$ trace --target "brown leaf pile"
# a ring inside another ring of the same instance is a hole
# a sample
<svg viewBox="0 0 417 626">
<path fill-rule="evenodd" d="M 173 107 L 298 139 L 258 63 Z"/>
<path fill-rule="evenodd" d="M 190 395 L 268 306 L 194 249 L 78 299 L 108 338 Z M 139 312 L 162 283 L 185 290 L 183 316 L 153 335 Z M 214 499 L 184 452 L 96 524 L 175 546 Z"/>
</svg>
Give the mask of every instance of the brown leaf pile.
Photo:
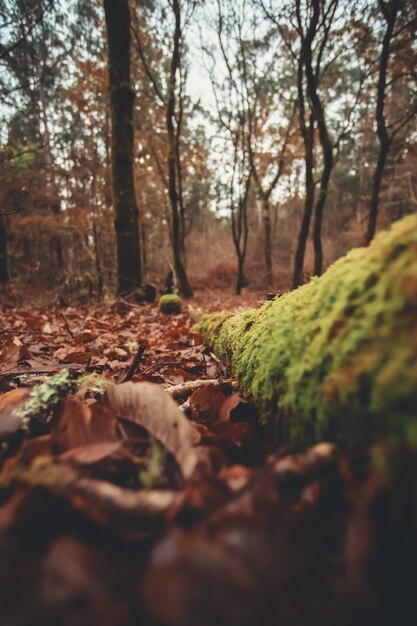
<svg viewBox="0 0 417 626">
<path fill-rule="evenodd" d="M 392 494 L 382 478 L 375 475 L 365 482 L 343 454 L 327 443 L 305 451 L 277 449 L 258 429 L 255 410 L 238 392 L 222 367 L 195 335 L 189 315 L 162 317 L 152 305 L 137 306 L 121 301 L 112 306 L 43 311 L 6 309 L 1 311 L 0 394 L 0 439 L 3 443 L 0 465 L 0 626 L 92 626 L 251 626 L 258 623 L 297 626 L 407 623 L 415 613 L 412 590 L 415 583 L 417 499 L 405 477 L 403 495 Z M 78 392 L 64 395 L 43 420 L 23 428 L 18 409 L 26 405 L 32 389 L 65 367 L 79 377 Z M 417 470 L 413 454 L 403 464 L 406 477 Z"/>
</svg>

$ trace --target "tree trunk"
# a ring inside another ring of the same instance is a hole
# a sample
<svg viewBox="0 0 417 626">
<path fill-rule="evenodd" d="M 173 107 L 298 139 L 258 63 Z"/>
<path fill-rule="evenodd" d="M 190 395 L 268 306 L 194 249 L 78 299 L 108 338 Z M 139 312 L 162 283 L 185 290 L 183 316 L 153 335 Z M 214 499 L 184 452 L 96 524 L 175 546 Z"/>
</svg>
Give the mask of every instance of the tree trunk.
<svg viewBox="0 0 417 626">
<path fill-rule="evenodd" d="M 171 206 L 172 218 L 172 235 L 173 257 L 175 271 L 176 275 L 182 295 L 187 298 L 192 297 L 193 293 L 186 272 L 182 256 L 181 245 L 181 219 L 177 183 L 176 143 L 175 128 L 175 97 L 176 75 L 179 67 L 180 61 L 181 18 L 180 13 L 180 8 L 178 0 L 173 0 L 173 8 L 175 19 L 175 23 L 174 44 L 171 63 L 166 112 L 166 120 L 168 139 L 168 157 L 167 161 L 168 169 L 168 189 Z"/>
<path fill-rule="evenodd" d="M 262 215 L 264 231 L 264 243 L 265 247 L 264 251 L 265 259 L 265 286 L 267 289 L 271 289 L 273 285 L 272 256 L 271 226 L 271 221 L 269 200 L 266 198 L 262 198 Z"/>
<path fill-rule="evenodd" d="M 327 197 L 331 174 L 333 167 L 333 155 L 331 149 L 330 152 L 324 153 L 324 168 L 321 180 L 319 197 L 315 207 L 315 215 L 313 239 L 315 256 L 314 263 L 314 276 L 321 276 L 323 269 L 323 253 L 321 236 L 323 212 Z"/>
<path fill-rule="evenodd" d="M 365 243 L 368 245 L 375 235 L 377 222 L 379 202 L 379 195 L 385 166 L 392 140 L 392 136 L 388 133 L 384 110 L 385 108 L 385 94 L 391 42 L 400 5 L 400 0 L 392 0 L 388 3 L 380 3 L 381 9 L 387 25 L 382 44 L 382 48 L 379 63 L 376 112 L 377 133 L 380 144 L 380 147 L 373 179 L 371 202 Z"/>
<path fill-rule="evenodd" d="M 313 172 L 314 162 L 314 119 L 311 115 L 309 127 L 304 124 L 305 135 L 303 130 L 305 149 L 305 174 L 306 194 L 302 221 L 298 239 L 294 265 L 293 284 L 294 289 L 303 284 L 303 272 L 305 253 L 310 227 L 314 204 L 315 189 Z"/>
<path fill-rule="evenodd" d="M 183 176 L 181 156 L 181 138 L 183 114 L 183 102 L 182 87 L 181 89 L 179 99 L 179 107 L 177 118 L 177 124 L 175 136 L 175 148 L 176 170 L 178 194 L 178 199 L 180 214 L 180 233 L 181 231 L 180 239 L 182 260 L 186 268 L 187 263 L 185 237 L 186 239 L 186 211 L 184 202 L 183 185 Z"/>
<path fill-rule="evenodd" d="M 376 168 L 373 176 L 372 187 L 372 191 L 368 224 L 365 241 L 366 245 L 369 245 L 375 235 L 377 223 L 379 202 L 379 196 L 382 182 L 383 174 L 391 142 L 389 141 L 385 143 L 381 143 L 380 150 L 378 156 Z"/>
<path fill-rule="evenodd" d="M 108 45 L 109 83 L 112 126 L 112 193 L 115 212 L 115 224 L 117 248 L 117 293 L 122 294 L 136 289 L 142 283 L 142 272 L 139 227 L 139 213 L 135 196 L 134 179 L 134 139 L 133 110 L 135 95 L 131 85 L 130 57 L 131 53 L 130 16 L 128 0 L 104 0 Z"/>
<path fill-rule="evenodd" d="M 244 285 L 244 259 L 245 261 L 244 255 L 240 254 L 238 254 L 238 268 L 237 273 L 236 290 L 236 294 L 240 296 L 242 289 Z"/>
<path fill-rule="evenodd" d="M 318 91 L 318 74 L 313 70 L 312 49 L 313 40 L 317 32 L 321 12 L 323 8 L 319 0 L 312 0 L 312 7 L 313 10 L 307 35 L 303 45 L 304 59 L 307 83 L 307 92 L 310 102 L 311 110 L 317 124 L 320 143 L 322 149 L 324 164 L 320 182 L 320 192 L 315 209 L 314 240 L 315 261 L 314 264 L 314 274 L 320 276 L 323 268 L 323 255 L 321 237 L 321 232 L 323 213 L 327 197 L 331 174 L 334 166 L 333 147 L 328 131 L 324 106 Z"/>
<path fill-rule="evenodd" d="M 6 217 L 4 216 L 0 216 L 0 285 L 7 285 L 9 281 L 9 270 L 8 266 L 7 245 L 7 240 Z"/>
<path fill-rule="evenodd" d="M 417 391 L 415 383 L 417 375 L 417 342 L 408 339 L 415 333 L 415 291 L 409 287 L 409 268 L 417 260 L 417 214 L 405 218 L 386 234 L 383 247 L 373 242 L 370 248 L 357 249 L 355 255 L 348 255 L 328 269 L 325 276 L 258 309 L 231 312 L 229 318 L 215 316 L 206 318 L 198 325 L 207 343 L 237 376 L 240 391 L 252 400 L 259 410 L 260 422 L 273 432 L 281 444 L 309 444 L 331 440 L 358 453 L 359 448 L 382 437 L 399 437 L 403 443 L 409 434 L 411 444 L 417 419 Z M 379 294 L 389 292 L 396 283 L 396 297 L 401 306 L 389 307 Z M 381 363 L 390 365 L 390 376 L 381 376 Z M 370 296 L 374 297 L 373 314 L 369 315 Z M 364 363 L 364 354 L 372 355 L 372 360 Z M 354 305 L 355 315 L 346 314 Z M 338 295 L 329 299 L 329 293 Z M 405 376 L 404 363 L 408 364 Z"/>
<path fill-rule="evenodd" d="M 101 261 L 99 247 L 98 234 L 96 216 L 96 208 L 94 205 L 93 211 L 93 215 L 92 224 L 93 228 L 94 248 L 95 262 L 97 285 L 97 294 L 99 299 L 101 299 L 103 295 L 104 283 L 103 273 L 101 265 Z"/>
</svg>

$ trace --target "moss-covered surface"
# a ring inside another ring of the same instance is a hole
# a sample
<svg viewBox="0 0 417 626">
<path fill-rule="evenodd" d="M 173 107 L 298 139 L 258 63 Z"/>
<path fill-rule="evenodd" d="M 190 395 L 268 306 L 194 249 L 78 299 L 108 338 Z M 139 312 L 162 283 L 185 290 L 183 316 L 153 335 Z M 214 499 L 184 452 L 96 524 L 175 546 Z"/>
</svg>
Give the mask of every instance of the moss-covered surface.
<svg viewBox="0 0 417 626">
<path fill-rule="evenodd" d="M 330 267 L 322 277 L 255 310 L 243 310 L 235 314 L 223 312 L 206 317 L 197 328 L 237 377 L 240 387 L 258 406 L 263 423 L 272 428 L 281 441 L 311 442 L 326 439 L 338 442 L 348 449 L 355 449 L 383 437 L 392 437 L 417 443 L 417 215 L 412 215 L 396 223 L 390 230 L 380 234 L 369 248 L 356 249 Z"/>
<path fill-rule="evenodd" d="M 175 294 L 165 294 L 160 297 L 158 309 L 160 313 L 167 314 L 177 314 L 181 313 L 182 308 L 181 301 L 180 297 Z"/>
</svg>

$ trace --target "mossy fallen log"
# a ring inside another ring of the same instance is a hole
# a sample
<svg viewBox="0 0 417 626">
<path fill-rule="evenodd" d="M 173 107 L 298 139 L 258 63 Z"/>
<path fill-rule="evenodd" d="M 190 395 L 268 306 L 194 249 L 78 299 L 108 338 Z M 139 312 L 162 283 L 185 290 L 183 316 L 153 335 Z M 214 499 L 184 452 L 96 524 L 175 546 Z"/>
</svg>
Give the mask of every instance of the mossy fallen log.
<svg viewBox="0 0 417 626">
<path fill-rule="evenodd" d="M 273 431 L 280 441 L 310 443 L 325 439 L 335 441 L 350 450 L 367 445 L 381 438 L 392 438 L 417 444 L 417 215 L 411 215 L 398 222 L 388 231 L 381 233 L 368 248 L 355 249 L 331 266 L 323 276 L 294 291 L 254 309 L 242 310 L 234 314 L 222 312 L 205 317 L 197 327 L 204 337 L 237 378 L 241 390 L 254 401 L 259 410 L 262 423 Z"/>
</svg>

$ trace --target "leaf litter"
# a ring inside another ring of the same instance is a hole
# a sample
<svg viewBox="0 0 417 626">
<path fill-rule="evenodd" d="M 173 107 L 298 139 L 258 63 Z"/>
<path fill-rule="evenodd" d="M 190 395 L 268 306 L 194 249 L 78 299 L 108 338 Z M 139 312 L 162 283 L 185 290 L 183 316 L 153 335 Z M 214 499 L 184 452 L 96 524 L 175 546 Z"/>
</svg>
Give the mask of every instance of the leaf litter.
<svg viewBox="0 0 417 626">
<path fill-rule="evenodd" d="M 398 565 L 405 549 L 415 556 L 412 514 L 409 531 L 402 538 L 398 554 L 375 542 L 389 521 L 395 536 L 396 522 L 378 502 L 389 497 L 381 478 L 364 479 L 343 453 L 325 442 L 306 451 L 281 449 L 260 432 L 254 407 L 239 394 L 234 381 L 193 331 L 194 309 L 168 319 L 150 305 L 134 305 L 122 300 L 112 305 L 43 310 L 1 309 L 0 396 L 0 621 L 2 625 L 134 626 L 251 626 L 258 623 L 300 626 L 392 623 L 393 608 L 403 624 L 411 601 Z M 374 571 L 371 565 L 386 556 L 385 566 Z M 212 296 L 200 302 L 204 309 L 214 305 Z"/>
</svg>

